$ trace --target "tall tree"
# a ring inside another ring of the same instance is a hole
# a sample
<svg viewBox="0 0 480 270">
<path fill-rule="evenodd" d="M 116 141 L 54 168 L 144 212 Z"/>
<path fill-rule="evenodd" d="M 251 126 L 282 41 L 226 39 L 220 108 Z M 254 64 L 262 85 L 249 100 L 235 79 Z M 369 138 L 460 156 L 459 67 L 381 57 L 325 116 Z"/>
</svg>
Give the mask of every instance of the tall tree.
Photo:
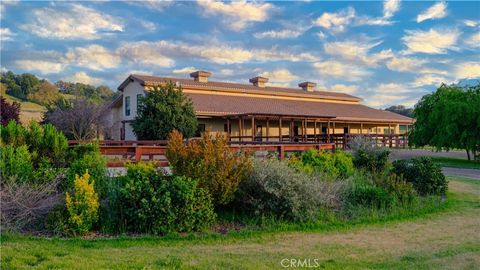
<svg viewBox="0 0 480 270">
<path fill-rule="evenodd" d="M 410 137 L 410 141 L 413 145 L 420 146 L 430 145 L 439 149 L 443 148 L 447 149 L 456 148 L 465 149 L 469 160 L 471 152 L 476 160 L 478 151 L 480 151 L 480 84 L 474 86 L 463 88 L 454 85 L 448 86 L 443 84 L 436 92 L 424 96 L 415 107 L 414 114 L 416 121 Z"/>
<path fill-rule="evenodd" d="M 409 117 L 412 117 L 413 115 L 413 108 L 406 108 L 405 106 L 401 105 L 395 105 L 397 106 L 392 106 L 385 109 L 386 110 L 392 112 Z"/>
<path fill-rule="evenodd" d="M 198 125 L 192 102 L 183 92 L 181 87 L 176 87 L 171 82 L 164 86 L 158 87 L 148 93 L 146 97 L 142 98 L 138 109 L 136 118 L 132 123 L 133 130 L 139 140 L 165 140 L 173 130 L 177 130 L 182 133 L 185 137 L 189 138 L 194 135 Z"/>
<path fill-rule="evenodd" d="M 34 87 L 32 91 L 27 95 L 28 100 L 42 105 L 46 105 L 51 103 L 58 99 L 59 95 L 58 88 L 51 84 L 47 81 L 44 81 Z"/>
</svg>

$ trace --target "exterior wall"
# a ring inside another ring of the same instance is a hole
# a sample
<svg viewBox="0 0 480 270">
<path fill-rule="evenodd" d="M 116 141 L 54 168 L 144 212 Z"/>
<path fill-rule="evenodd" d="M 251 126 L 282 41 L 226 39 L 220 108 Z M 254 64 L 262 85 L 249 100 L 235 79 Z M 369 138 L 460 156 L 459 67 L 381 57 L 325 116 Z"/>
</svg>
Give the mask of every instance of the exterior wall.
<svg viewBox="0 0 480 270">
<path fill-rule="evenodd" d="M 138 94 L 145 95 L 143 86 L 139 83 L 135 81 L 130 83 L 124 88 L 123 93 L 123 105 L 122 112 L 123 120 L 133 120 L 135 117 L 137 113 L 137 102 L 138 104 L 137 95 L 140 95 Z M 127 97 L 130 97 L 130 114 L 128 117 L 125 113 L 125 101 Z"/>
<path fill-rule="evenodd" d="M 137 140 L 137 138 L 134 133 L 133 130 L 133 129 L 130 124 L 130 123 L 126 122 L 128 123 L 125 123 L 125 140 Z"/>
</svg>

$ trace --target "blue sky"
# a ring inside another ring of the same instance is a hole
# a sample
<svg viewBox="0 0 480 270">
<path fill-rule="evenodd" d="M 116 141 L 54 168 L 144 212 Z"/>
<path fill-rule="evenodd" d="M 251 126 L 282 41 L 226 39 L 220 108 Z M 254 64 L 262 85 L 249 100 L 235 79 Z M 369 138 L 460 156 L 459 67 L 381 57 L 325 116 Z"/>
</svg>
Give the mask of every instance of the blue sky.
<svg viewBox="0 0 480 270">
<path fill-rule="evenodd" d="M 188 77 L 188 73 L 200 69 L 212 72 L 212 80 L 248 83 L 249 78 L 259 75 L 268 77 L 270 85 L 297 87 L 297 83 L 308 80 L 317 83 L 317 90 L 344 92 L 362 97 L 365 104 L 380 108 L 401 104 L 413 106 L 421 96 L 434 90 L 442 82 L 451 83 L 470 78 L 480 78 L 480 2 L 409 2 L 405 1 L 335 2 L 314 1 L 278 2 L 240 2 L 188 1 L 178 2 L 116 1 L 94 2 L 90 1 L 50 2 L 1 1 L 1 69 L 19 73 L 30 72 L 54 82 L 61 79 L 99 85 L 103 83 L 115 89 L 130 72 L 165 76 Z"/>
</svg>

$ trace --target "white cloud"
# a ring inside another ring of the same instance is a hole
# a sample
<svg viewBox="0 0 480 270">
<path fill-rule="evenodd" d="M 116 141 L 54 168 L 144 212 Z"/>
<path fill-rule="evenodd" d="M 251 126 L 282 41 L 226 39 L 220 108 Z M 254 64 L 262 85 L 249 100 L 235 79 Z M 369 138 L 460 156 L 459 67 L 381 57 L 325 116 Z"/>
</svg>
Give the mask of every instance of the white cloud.
<svg viewBox="0 0 480 270">
<path fill-rule="evenodd" d="M 355 16 L 355 10 L 351 7 L 342 10 L 337 13 L 332 13 L 324 12 L 320 17 L 315 20 L 315 25 L 330 30 L 335 33 L 339 33 L 344 31 L 347 25 L 351 24 Z"/>
<path fill-rule="evenodd" d="M 221 68 L 220 73 L 225 76 L 229 76 L 233 75 L 235 71 L 231 69 L 222 69 Z"/>
<path fill-rule="evenodd" d="M 97 86 L 101 84 L 102 84 L 103 80 L 99 78 L 89 76 L 86 72 L 80 71 L 82 72 L 78 72 L 64 79 L 66 81 L 82 83 Z"/>
<path fill-rule="evenodd" d="M 325 40 L 327 36 L 326 34 L 321 31 L 320 31 L 315 34 L 320 40 Z"/>
<path fill-rule="evenodd" d="M 134 74 L 149 75 L 153 75 L 153 73 L 149 71 L 143 70 L 129 70 L 126 72 L 120 73 L 116 75 L 115 76 L 116 80 L 121 82 L 122 81 L 126 79 L 129 75 Z"/>
<path fill-rule="evenodd" d="M 430 29 L 429 31 L 411 30 L 406 31 L 407 34 L 401 39 L 408 48 L 405 53 L 416 53 L 439 54 L 445 54 L 448 50 L 457 49 L 453 46 L 455 45 L 460 34 L 457 30 L 451 30 L 447 29 L 441 30 Z"/>
<path fill-rule="evenodd" d="M 111 52 L 106 48 L 102 46 L 98 45 L 90 45 L 86 47 L 78 47 L 71 49 L 69 49 L 65 56 L 66 57 L 66 61 L 77 66 L 85 67 L 94 70 L 102 70 L 116 67 L 120 64 L 121 60 L 118 56 Z"/>
<path fill-rule="evenodd" d="M 152 1 L 144 0 L 141 1 L 135 0 L 131 1 L 127 1 L 126 3 L 133 5 L 141 6 L 151 10 L 162 11 L 167 7 L 175 3 L 173 2 L 175 1 L 159 0 L 150 0 Z"/>
<path fill-rule="evenodd" d="M 455 73 L 456 79 L 465 79 L 480 78 L 480 62 L 467 62 L 465 63 L 457 64 L 455 69 Z"/>
<path fill-rule="evenodd" d="M 387 68 L 394 71 L 407 72 L 418 72 L 419 68 L 426 62 L 424 60 L 416 59 L 417 58 L 399 57 L 393 57 L 393 58 L 386 62 L 386 64 Z"/>
<path fill-rule="evenodd" d="M 100 13 L 93 9 L 77 4 L 72 4 L 66 9 L 47 8 L 34 10 L 32 16 L 32 22 L 19 26 L 24 30 L 29 31 L 38 36 L 43 38 L 64 39 L 82 39 L 89 40 L 98 39 L 106 34 L 114 32 L 123 31 L 124 26 L 120 23 L 123 19 L 119 18 L 115 18 L 109 15 Z"/>
<path fill-rule="evenodd" d="M 480 24 L 479 23 L 479 22 L 472 20 L 464 20 L 463 22 L 466 26 L 471 27 L 475 27 Z"/>
<path fill-rule="evenodd" d="M 63 70 L 65 66 L 63 63 L 51 61 L 43 60 L 19 60 L 15 61 L 15 66 L 23 70 L 28 71 L 36 71 L 42 74 L 45 74 L 58 73 Z"/>
<path fill-rule="evenodd" d="M 439 2 L 429 8 L 425 11 L 418 15 L 416 20 L 418 24 L 419 23 L 426 20 L 435 19 L 439 19 L 445 17 L 447 14 L 446 7 L 447 9 L 447 4 L 444 2 Z"/>
<path fill-rule="evenodd" d="M 355 81 L 363 78 L 369 75 L 370 73 L 362 67 L 354 65 L 347 63 L 340 62 L 332 60 L 328 60 L 330 61 L 317 62 L 312 65 L 318 72 L 321 76 L 323 75 L 335 77 L 340 78 L 347 81 Z"/>
<path fill-rule="evenodd" d="M 469 47 L 476 48 L 480 48 L 480 32 L 476 32 L 478 33 L 474 34 L 465 40 L 465 42 Z"/>
<path fill-rule="evenodd" d="M 141 20 L 140 23 L 142 27 L 151 32 L 155 31 L 156 29 L 156 24 L 152 22 L 144 20 Z"/>
<path fill-rule="evenodd" d="M 172 73 L 177 74 L 189 74 L 198 70 L 200 70 L 192 66 L 188 66 L 190 67 L 186 67 L 179 69 L 174 69 L 172 72 Z"/>
<path fill-rule="evenodd" d="M 255 32 L 254 37 L 258 39 L 265 38 L 281 39 L 285 39 L 296 38 L 304 33 L 304 31 L 296 30 L 285 29 L 276 31 L 274 30 L 256 33 Z"/>
<path fill-rule="evenodd" d="M 379 62 L 394 56 L 391 50 L 383 50 L 377 53 L 369 54 L 370 50 L 375 47 L 382 43 L 381 41 L 374 41 L 369 38 L 365 41 L 353 41 L 351 40 L 339 42 L 324 43 L 324 48 L 325 52 L 331 55 L 336 55 L 348 60 L 353 60 L 358 61 L 369 66 L 376 66 Z"/>
<path fill-rule="evenodd" d="M 145 41 L 125 43 L 117 50 L 118 54 L 134 63 L 151 64 L 164 67 L 168 67 L 172 66 L 176 58 L 200 59 L 220 64 L 225 64 L 244 63 L 250 61 L 313 61 L 319 58 L 309 53 L 296 53 L 285 51 L 280 51 L 275 47 L 268 49 L 260 49 L 248 50 L 241 47 L 235 47 L 227 44 L 215 42 L 209 44 L 195 45 L 188 44 L 181 42 L 174 42 L 162 40 L 155 42 L 149 42 Z"/>
<path fill-rule="evenodd" d="M 299 78 L 297 75 L 293 74 L 287 69 L 279 69 L 272 71 L 268 72 L 268 71 L 261 73 L 260 76 L 265 77 L 269 79 L 268 84 L 272 86 L 281 86 L 283 87 L 290 86 L 291 82 Z"/>
<path fill-rule="evenodd" d="M 267 20 L 271 11 L 275 7 L 269 3 L 262 3 L 242 1 L 229 2 L 209 1 L 197 1 L 198 5 L 203 8 L 206 15 L 215 14 L 220 14 L 223 18 L 224 25 L 233 30 L 238 31 L 245 29 L 250 24 L 254 22 L 263 22 Z"/>
<path fill-rule="evenodd" d="M 6 8 L 8 5 L 13 6 L 11 5 L 15 5 L 20 1 L 18 0 L 12 0 L 8 1 L 1 1 L 0 4 L 0 15 L 2 18 L 3 19 L 5 18 Z"/>
<path fill-rule="evenodd" d="M 385 18 L 389 18 L 393 16 L 400 8 L 400 1 L 398 0 L 388 0 L 384 1 L 383 9 L 384 15 Z"/>
<path fill-rule="evenodd" d="M 447 78 L 440 76 L 428 74 L 417 78 L 415 80 L 411 85 L 414 87 L 427 86 L 432 85 L 439 86 L 443 83 L 449 83 L 449 81 Z"/>
<path fill-rule="evenodd" d="M 395 22 L 389 20 L 388 18 L 380 17 L 376 17 L 374 18 L 366 16 L 361 16 L 355 20 L 355 24 L 356 26 L 367 25 L 376 25 L 380 26 L 391 25 Z"/>
<path fill-rule="evenodd" d="M 416 102 L 418 98 L 412 98 L 409 96 L 413 93 L 418 92 L 410 88 L 410 87 L 395 83 L 384 83 L 378 85 L 373 89 L 371 93 L 364 98 L 366 104 L 370 106 L 377 107 L 382 107 L 401 104 L 409 107 L 413 106 Z"/>
<path fill-rule="evenodd" d="M 13 37 L 17 35 L 11 31 L 9 28 L 0 28 L 0 37 L 2 42 L 9 41 L 13 40 Z"/>
</svg>

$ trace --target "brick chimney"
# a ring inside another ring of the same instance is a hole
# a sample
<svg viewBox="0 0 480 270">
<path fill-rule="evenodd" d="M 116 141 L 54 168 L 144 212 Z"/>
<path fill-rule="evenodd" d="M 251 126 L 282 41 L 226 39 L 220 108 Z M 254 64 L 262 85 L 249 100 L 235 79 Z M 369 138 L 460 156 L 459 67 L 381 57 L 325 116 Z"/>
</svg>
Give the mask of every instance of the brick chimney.
<svg viewBox="0 0 480 270">
<path fill-rule="evenodd" d="M 211 75 L 211 73 L 206 71 L 197 71 L 190 73 L 190 77 L 194 78 L 195 81 L 206 83 L 208 82 L 208 77 L 212 76 Z"/>
<path fill-rule="evenodd" d="M 303 82 L 297 85 L 300 87 L 305 91 L 309 92 L 313 92 L 316 86 L 316 83 L 310 82 L 306 81 L 308 82 Z"/>
<path fill-rule="evenodd" d="M 252 78 L 248 81 L 252 83 L 253 83 L 254 86 L 260 87 L 264 88 L 265 87 L 265 83 L 268 82 L 268 78 L 258 76 L 253 78 Z"/>
</svg>

